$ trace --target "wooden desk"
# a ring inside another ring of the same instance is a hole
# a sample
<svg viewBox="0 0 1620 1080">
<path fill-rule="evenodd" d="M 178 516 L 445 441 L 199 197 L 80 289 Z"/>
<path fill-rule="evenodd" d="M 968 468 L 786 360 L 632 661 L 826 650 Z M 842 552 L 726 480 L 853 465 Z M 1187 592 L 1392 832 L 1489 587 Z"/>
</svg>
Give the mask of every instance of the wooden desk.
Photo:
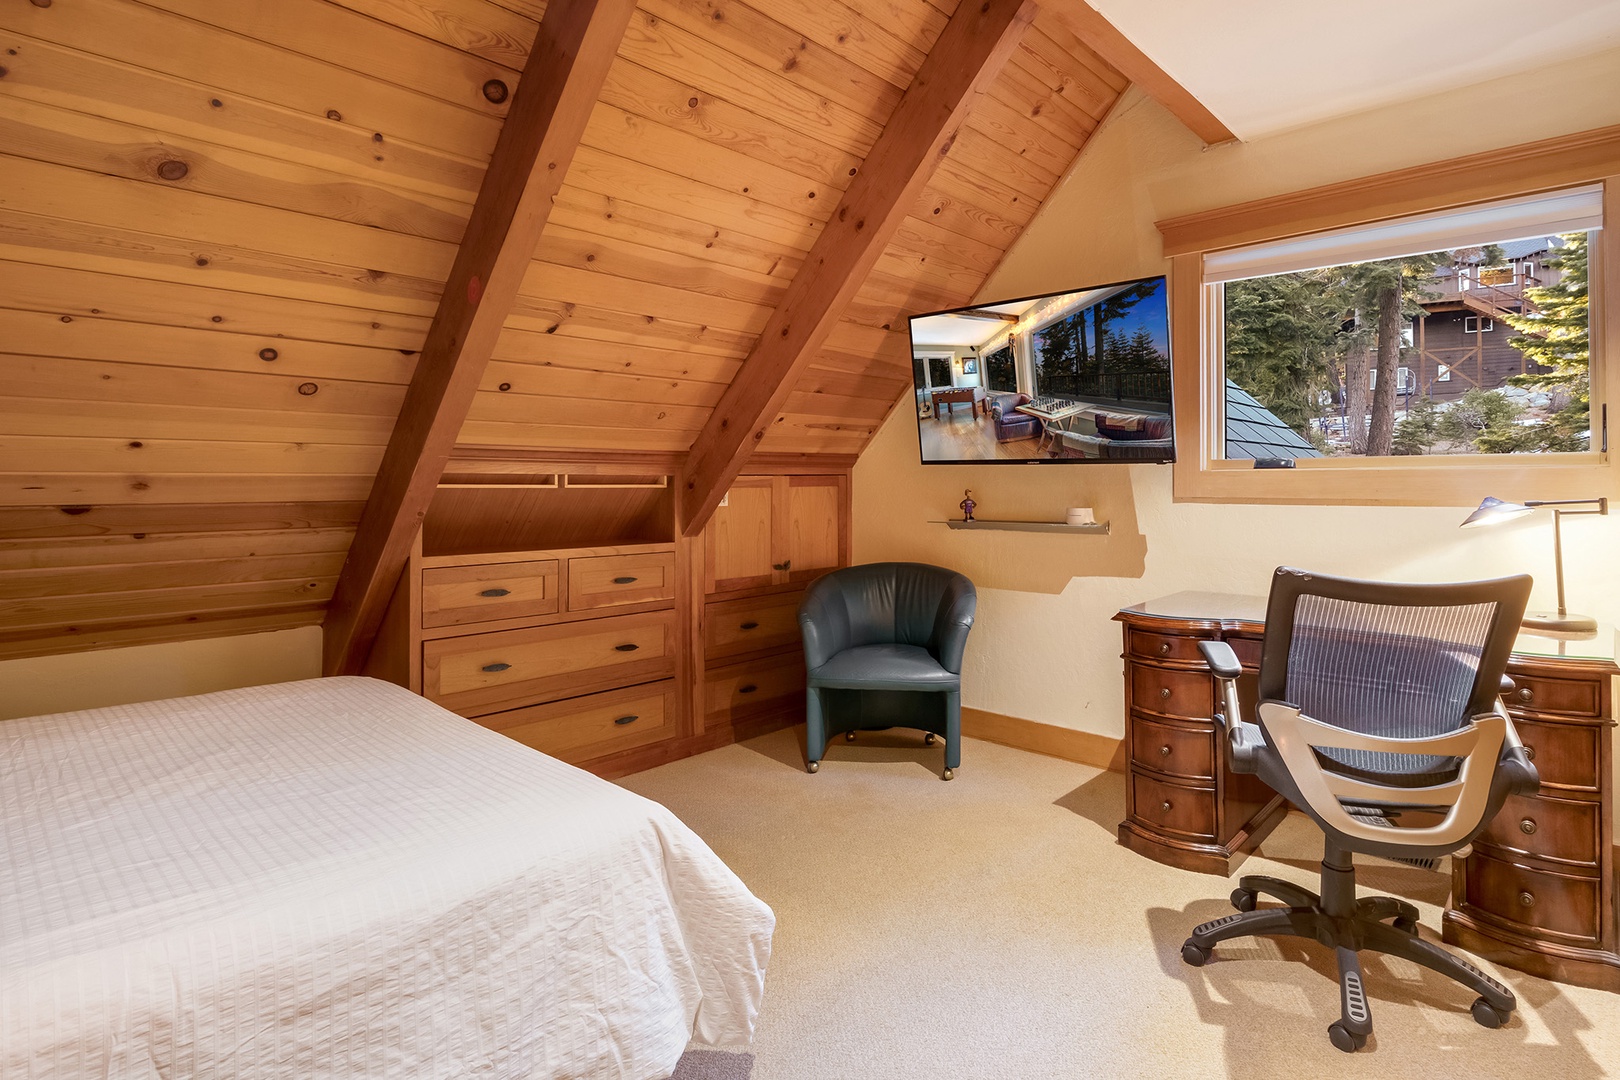
<svg viewBox="0 0 1620 1080">
<path fill-rule="evenodd" d="M 1452 857 L 1452 898 L 1442 918 L 1442 939 L 1501 964 L 1554 980 L 1620 991 L 1620 899 L 1613 842 L 1614 788 L 1612 768 L 1613 688 L 1620 642 L 1612 626 L 1585 640 L 1521 634 L 1507 668 L 1518 687 L 1505 703 L 1542 776 L 1536 796 L 1511 798 L 1475 840 L 1467 858 Z M 1219 694 L 1197 647 L 1198 640 L 1226 640 L 1244 665 L 1238 696 L 1247 716 L 1253 717 L 1266 601 L 1261 597 L 1185 592 L 1125 608 L 1114 618 L 1123 624 L 1128 772 L 1126 817 L 1118 829 L 1120 844 L 1160 862 L 1207 873 L 1230 874 L 1282 818 L 1288 806 L 1255 777 L 1230 772 L 1226 746 L 1211 719 Z"/>
</svg>

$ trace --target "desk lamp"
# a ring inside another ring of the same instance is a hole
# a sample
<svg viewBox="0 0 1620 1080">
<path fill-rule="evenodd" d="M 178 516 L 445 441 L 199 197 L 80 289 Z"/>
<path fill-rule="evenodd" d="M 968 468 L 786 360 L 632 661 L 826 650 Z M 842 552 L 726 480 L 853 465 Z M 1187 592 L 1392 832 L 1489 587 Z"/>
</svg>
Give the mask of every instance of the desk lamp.
<svg viewBox="0 0 1620 1080">
<path fill-rule="evenodd" d="M 1568 613 L 1566 606 L 1561 543 L 1561 518 L 1565 515 L 1608 515 L 1607 498 L 1576 500 L 1528 501 L 1522 504 L 1503 501 L 1493 497 L 1486 497 L 1480 505 L 1460 526 L 1465 528 L 1494 523 L 1522 516 L 1542 507 L 1551 507 L 1554 518 L 1554 529 L 1557 613 L 1541 612 L 1526 613 L 1521 623 L 1526 629 L 1567 633 L 1594 632 L 1598 622 L 1589 616 Z M 1586 506 L 1594 509 L 1566 510 L 1565 506 Z"/>
</svg>

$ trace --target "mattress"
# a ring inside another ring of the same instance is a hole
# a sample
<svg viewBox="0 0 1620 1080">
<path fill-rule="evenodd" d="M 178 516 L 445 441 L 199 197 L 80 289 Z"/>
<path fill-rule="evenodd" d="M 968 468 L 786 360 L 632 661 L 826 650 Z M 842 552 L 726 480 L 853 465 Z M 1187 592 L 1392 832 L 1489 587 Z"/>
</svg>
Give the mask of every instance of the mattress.
<svg viewBox="0 0 1620 1080">
<path fill-rule="evenodd" d="M 496 734 L 386 682 L 338 677 L 0 723 L 0 1078 L 344 1077 L 666 1078 L 685 1048 L 747 1049 L 757 1014 L 775 917 L 695 834 L 663 807 Z"/>
</svg>

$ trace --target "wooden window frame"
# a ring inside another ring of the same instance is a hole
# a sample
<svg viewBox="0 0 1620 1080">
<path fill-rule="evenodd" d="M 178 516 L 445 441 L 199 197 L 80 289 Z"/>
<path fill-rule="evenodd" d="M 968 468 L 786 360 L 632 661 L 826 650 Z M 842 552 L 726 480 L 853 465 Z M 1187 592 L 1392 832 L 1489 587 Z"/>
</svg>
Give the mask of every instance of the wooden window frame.
<svg viewBox="0 0 1620 1080">
<path fill-rule="evenodd" d="M 1368 177 L 1157 222 L 1170 264 L 1170 291 L 1177 460 L 1173 467 L 1175 501 L 1321 505 L 1475 505 L 1484 497 L 1555 499 L 1617 494 L 1617 465 L 1604 443 L 1603 417 L 1620 381 L 1620 125 Z M 1217 457 L 1224 411 L 1223 329 L 1217 285 L 1204 285 L 1202 267 L 1205 254 L 1240 246 L 1598 182 L 1603 183 L 1604 228 L 1597 232 L 1590 265 L 1592 362 L 1591 387 L 1594 449 L 1576 454 L 1301 458 L 1292 469 L 1255 470 L 1249 462 Z"/>
</svg>

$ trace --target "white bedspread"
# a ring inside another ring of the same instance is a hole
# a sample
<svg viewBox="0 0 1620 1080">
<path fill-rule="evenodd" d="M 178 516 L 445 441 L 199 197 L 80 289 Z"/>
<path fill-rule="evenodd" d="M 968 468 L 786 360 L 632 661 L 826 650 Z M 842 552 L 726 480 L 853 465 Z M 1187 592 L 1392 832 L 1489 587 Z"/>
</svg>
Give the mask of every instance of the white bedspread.
<svg viewBox="0 0 1620 1080">
<path fill-rule="evenodd" d="M 686 1046 L 747 1049 L 759 1005 L 774 918 L 702 841 L 663 807 L 477 726 L 399 688 L 366 678 L 309 681 L 0 723 L 0 1077 L 101 1078 L 603 1077 L 645 1079 L 668 1076 Z"/>
</svg>

